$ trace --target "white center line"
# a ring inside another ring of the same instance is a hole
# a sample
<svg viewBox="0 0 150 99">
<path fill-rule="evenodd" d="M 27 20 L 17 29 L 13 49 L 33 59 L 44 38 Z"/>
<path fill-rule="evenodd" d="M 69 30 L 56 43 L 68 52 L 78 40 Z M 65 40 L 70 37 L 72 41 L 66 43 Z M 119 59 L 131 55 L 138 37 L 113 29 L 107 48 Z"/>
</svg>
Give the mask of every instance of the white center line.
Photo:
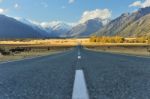
<svg viewBox="0 0 150 99">
<path fill-rule="evenodd" d="M 78 52 L 78 57 L 76 58 L 81 59 L 81 54 L 79 49 Z"/>
<path fill-rule="evenodd" d="M 74 83 L 73 92 L 72 99 L 89 99 L 89 96 L 86 83 L 84 75 L 83 70 L 76 70 L 75 79 Z"/>
</svg>

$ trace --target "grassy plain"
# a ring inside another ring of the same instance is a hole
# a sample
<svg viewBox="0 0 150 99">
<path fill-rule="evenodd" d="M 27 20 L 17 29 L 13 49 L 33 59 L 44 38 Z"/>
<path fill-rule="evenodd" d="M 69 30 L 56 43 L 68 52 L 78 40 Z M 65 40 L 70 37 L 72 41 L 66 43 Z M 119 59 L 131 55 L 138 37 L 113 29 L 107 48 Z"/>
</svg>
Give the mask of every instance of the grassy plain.
<svg viewBox="0 0 150 99">
<path fill-rule="evenodd" d="M 27 58 L 31 57 L 35 57 L 40 56 L 47 55 L 60 52 L 65 51 L 74 47 L 78 45 L 79 42 L 89 42 L 89 39 L 85 38 L 87 39 L 43 39 L 45 40 L 41 39 L 36 40 L 34 39 L 24 39 L 20 40 L 22 39 L 14 40 L 0 40 L 0 62 L 15 60 Z"/>
<path fill-rule="evenodd" d="M 150 57 L 150 45 L 144 44 L 117 44 L 119 45 L 115 44 L 109 44 L 107 45 L 92 46 L 86 46 L 87 49 L 95 51 L 106 52 L 115 53 L 129 55 L 139 56 Z"/>
<path fill-rule="evenodd" d="M 90 50 L 105 52 L 117 53 L 122 54 L 136 55 L 141 56 L 150 56 L 150 45 L 149 45 L 146 43 L 96 43 L 90 42 L 90 38 L 80 38 L 78 39 L 72 38 L 68 39 L 54 39 L 36 40 L 1 40 L 0 43 L 0 62 L 15 60 L 27 58 L 31 57 L 35 57 L 40 56 L 47 55 L 60 52 L 65 51 L 74 47 L 80 44 L 86 48 Z"/>
<path fill-rule="evenodd" d="M 29 58 L 41 56 L 48 55 L 56 53 L 58 53 L 58 51 L 51 51 L 37 52 L 33 52 L 29 51 L 31 52 L 23 52 L 15 54 L 11 55 L 13 54 L 9 55 L 0 55 L 0 62 L 4 62 L 9 61 L 17 60 Z"/>
</svg>

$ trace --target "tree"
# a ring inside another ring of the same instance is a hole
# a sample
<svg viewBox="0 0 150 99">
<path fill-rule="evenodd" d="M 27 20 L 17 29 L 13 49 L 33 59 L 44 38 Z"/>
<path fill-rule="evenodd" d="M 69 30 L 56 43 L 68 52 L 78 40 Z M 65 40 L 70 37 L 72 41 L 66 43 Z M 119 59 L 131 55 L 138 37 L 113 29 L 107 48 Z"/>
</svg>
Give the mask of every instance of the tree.
<svg viewBox="0 0 150 99">
<path fill-rule="evenodd" d="M 90 42 L 96 42 L 96 38 L 98 37 L 95 36 L 91 36 L 90 38 Z"/>
<path fill-rule="evenodd" d="M 149 46 L 150 44 L 150 35 L 147 39 L 147 42 Z"/>
</svg>

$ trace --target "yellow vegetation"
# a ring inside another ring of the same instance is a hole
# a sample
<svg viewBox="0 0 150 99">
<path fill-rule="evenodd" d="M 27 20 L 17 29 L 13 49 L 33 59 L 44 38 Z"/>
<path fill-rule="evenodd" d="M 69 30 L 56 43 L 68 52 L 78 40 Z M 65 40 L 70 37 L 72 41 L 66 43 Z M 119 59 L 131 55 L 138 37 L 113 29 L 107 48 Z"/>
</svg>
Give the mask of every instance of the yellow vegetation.
<svg viewBox="0 0 150 99">
<path fill-rule="evenodd" d="M 117 36 L 111 37 L 104 36 L 100 37 L 93 36 L 90 38 L 90 42 L 94 42 L 105 43 L 143 43 L 150 42 L 150 38 L 146 37 L 142 37 L 132 38 L 125 38 Z"/>
</svg>

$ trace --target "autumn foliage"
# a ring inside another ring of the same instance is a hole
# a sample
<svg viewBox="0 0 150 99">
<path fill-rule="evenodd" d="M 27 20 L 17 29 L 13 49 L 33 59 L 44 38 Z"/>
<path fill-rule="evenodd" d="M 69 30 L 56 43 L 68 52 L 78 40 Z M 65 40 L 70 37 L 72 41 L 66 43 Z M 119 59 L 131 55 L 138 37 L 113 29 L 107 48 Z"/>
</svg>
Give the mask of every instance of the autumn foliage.
<svg viewBox="0 0 150 99">
<path fill-rule="evenodd" d="M 92 36 L 91 38 L 90 36 L 90 42 L 104 43 L 150 43 L 150 37 L 143 37 L 129 38 L 125 38 L 118 36 L 111 37 L 105 36 L 99 36 L 101 37 L 96 36 Z"/>
</svg>

